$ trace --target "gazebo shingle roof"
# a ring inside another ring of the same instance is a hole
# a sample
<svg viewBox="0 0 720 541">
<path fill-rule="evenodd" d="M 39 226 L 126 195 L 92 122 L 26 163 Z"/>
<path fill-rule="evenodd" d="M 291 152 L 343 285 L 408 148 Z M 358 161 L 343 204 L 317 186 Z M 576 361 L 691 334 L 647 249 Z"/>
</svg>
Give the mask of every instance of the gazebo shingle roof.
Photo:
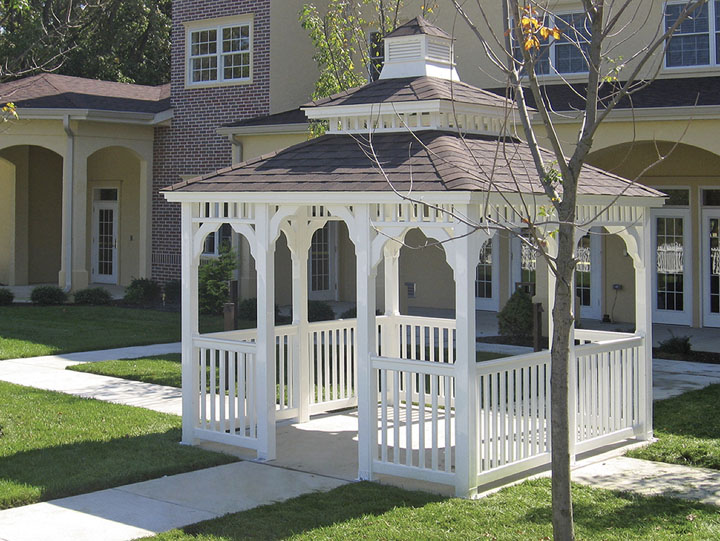
<svg viewBox="0 0 720 541">
<path fill-rule="evenodd" d="M 524 143 L 510 139 L 501 144 L 494 136 L 467 136 L 463 138 L 456 133 L 439 131 L 425 131 L 416 133 L 375 134 L 372 138 L 372 144 L 382 169 L 370 159 L 371 147 L 367 139 L 345 135 L 326 135 L 241 164 L 170 186 L 166 191 L 197 192 L 386 192 L 393 190 L 384 175 L 398 191 L 430 192 L 462 190 L 469 191 L 497 191 L 509 193 L 544 193 L 537 176 L 529 149 Z M 584 166 L 578 191 L 579 195 L 595 195 L 660 196 L 660 192 L 590 166 Z M 547 152 L 548 164 L 555 157 Z"/>
<path fill-rule="evenodd" d="M 413 35 L 422 35 L 422 34 L 450 39 L 453 39 L 447 32 L 429 22 L 428 20 L 421 16 L 418 16 L 400 26 L 385 36 L 385 38 Z"/>
<path fill-rule="evenodd" d="M 305 107 L 369 104 L 422 101 L 429 100 L 453 100 L 459 103 L 505 107 L 512 103 L 492 92 L 486 91 L 461 82 L 426 76 L 418 77 L 382 79 L 306 104 Z"/>
</svg>

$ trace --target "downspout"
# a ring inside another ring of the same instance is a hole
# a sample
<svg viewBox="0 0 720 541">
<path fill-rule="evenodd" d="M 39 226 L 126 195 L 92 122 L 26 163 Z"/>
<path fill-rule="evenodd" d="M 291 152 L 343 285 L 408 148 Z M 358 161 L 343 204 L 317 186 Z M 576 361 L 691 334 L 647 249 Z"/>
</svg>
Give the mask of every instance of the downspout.
<svg viewBox="0 0 720 541">
<path fill-rule="evenodd" d="M 67 142 L 66 155 L 64 161 L 64 175 L 63 192 L 65 196 L 64 214 L 66 223 L 65 233 L 66 237 L 64 240 L 66 249 L 65 256 L 65 283 L 64 292 L 69 293 L 72 288 L 72 268 L 73 234 L 73 213 L 74 169 L 74 151 L 75 145 L 74 134 L 70 126 L 70 116 L 66 114 L 63 118 L 63 127 L 67 137 Z"/>
</svg>

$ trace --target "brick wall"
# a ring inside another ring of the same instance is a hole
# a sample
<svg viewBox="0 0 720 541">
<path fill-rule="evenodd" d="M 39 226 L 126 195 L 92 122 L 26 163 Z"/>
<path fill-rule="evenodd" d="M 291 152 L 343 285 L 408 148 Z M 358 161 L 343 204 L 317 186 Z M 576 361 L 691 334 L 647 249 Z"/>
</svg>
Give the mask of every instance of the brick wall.
<svg viewBox="0 0 720 541">
<path fill-rule="evenodd" d="M 153 176 L 153 201 L 152 278 L 162 282 L 180 277 L 180 204 L 166 202 L 158 191 L 164 187 L 179 181 L 182 175 L 198 175 L 231 165 L 231 146 L 227 138 L 216 133 L 217 128 L 232 121 L 267 114 L 270 110 L 270 0 L 175 0 L 173 4 L 171 99 L 174 115 L 171 127 L 157 128 L 155 134 L 155 156 Z M 185 22 L 253 13 L 253 64 L 252 83 L 205 88 L 185 89 Z"/>
</svg>

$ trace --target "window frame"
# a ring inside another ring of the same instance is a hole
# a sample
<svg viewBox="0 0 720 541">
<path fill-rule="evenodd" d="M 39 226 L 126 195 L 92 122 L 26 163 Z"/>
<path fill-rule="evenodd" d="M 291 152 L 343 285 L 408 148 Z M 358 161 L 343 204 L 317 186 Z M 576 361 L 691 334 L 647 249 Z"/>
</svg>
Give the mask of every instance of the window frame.
<svg viewBox="0 0 720 541">
<path fill-rule="evenodd" d="M 675 37 L 683 35 L 694 35 L 692 34 L 679 34 L 676 32 L 671 40 L 663 51 L 663 69 L 671 72 L 673 71 L 694 70 L 711 67 L 717 67 L 720 63 L 720 51 L 718 51 L 718 37 L 720 34 L 720 25 L 716 25 L 717 21 L 717 10 L 720 10 L 717 0 L 709 0 L 706 4 L 708 11 L 708 33 L 709 62 L 706 64 L 695 64 L 675 66 L 669 66 L 667 62 L 668 58 L 668 49 L 669 45 Z M 663 3 L 662 24 L 663 32 L 665 32 L 667 12 L 667 7 L 674 5 L 685 5 L 689 2 L 686 0 L 671 0 Z"/>
<path fill-rule="evenodd" d="M 249 84 L 253 83 L 254 61 L 254 19 L 252 15 L 245 15 L 237 17 L 194 21 L 185 24 L 185 50 L 184 54 L 185 76 L 185 88 L 197 88 Z M 248 27 L 249 47 L 247 51 L 232 51 L 227 53 L 223 53 L 223 30 L 236 27 Z M 234 54 L 249 54 L 248 72 L 248 77 L 232 78 L 225 78 L 224 57 Z M 192 35 L 204 31 L 216 31 L 216 52 L 211 54 L 192 55 Z M 193 61 L 199 58 L 217 58 L 215 69 L 217 78 L 213 80 L 201 81 L 193 81 Z"/>
</svg>

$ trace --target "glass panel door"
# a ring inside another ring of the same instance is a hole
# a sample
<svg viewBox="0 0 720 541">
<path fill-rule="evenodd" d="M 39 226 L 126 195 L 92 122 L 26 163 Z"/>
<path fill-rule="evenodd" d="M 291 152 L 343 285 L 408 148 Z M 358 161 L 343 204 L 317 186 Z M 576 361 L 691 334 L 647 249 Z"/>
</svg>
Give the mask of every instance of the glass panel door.
<svg viewBox="0 0 720 541">
<path fill-rule="evenodd" d="M 497 267 L 498 254 L 499 250 L 497 238 L 499 237 L 495 234 L 492 238 L 485 241 L 480 253 L 479 263 L 476 268 L 476 279 L 475 286 L 476 310 L 499 310 L 499 273 Z"/>
<path fill-rule="evenodd" d="M 655 212 L 653 220 L 653 237 L 655 241 L 655 262 L 654 285 L 655 292 L 653 302 L 654 313 L 653 321 L 659 323 L 679 324 L 690 325 L 692 321 L 692 283 L 691 258 L 686 255 L 691 246 L 689 235 L 689 213 L 685 211 L 664 210 Z"/>
<path fill-rule="evenodd" d="M 704 278 L 703 297 L 703 326 L 720 327 L 720 210 L 705 210 L 703 214 L 704 229 L 703 234 L 703 272 Z"/>
<path fill-rule="evenodd" d="M 309 298 L 313 300 L 336 300 L 337 280 L 335 273 L 336 266 L 335 261 L 337 232 L 336 223 L 328 222 L 324 227 L 317 230 L 312 237 L 309 256 Z"/>
<path fill-rule="evenodd" d="M 118 283 L 117 270 L 117 247 L 118 225 L 118 202 L 111 200 L 102 200 L 93 202 L 92 262 L 91 282 L 114 284 Z"/>
</svg>

